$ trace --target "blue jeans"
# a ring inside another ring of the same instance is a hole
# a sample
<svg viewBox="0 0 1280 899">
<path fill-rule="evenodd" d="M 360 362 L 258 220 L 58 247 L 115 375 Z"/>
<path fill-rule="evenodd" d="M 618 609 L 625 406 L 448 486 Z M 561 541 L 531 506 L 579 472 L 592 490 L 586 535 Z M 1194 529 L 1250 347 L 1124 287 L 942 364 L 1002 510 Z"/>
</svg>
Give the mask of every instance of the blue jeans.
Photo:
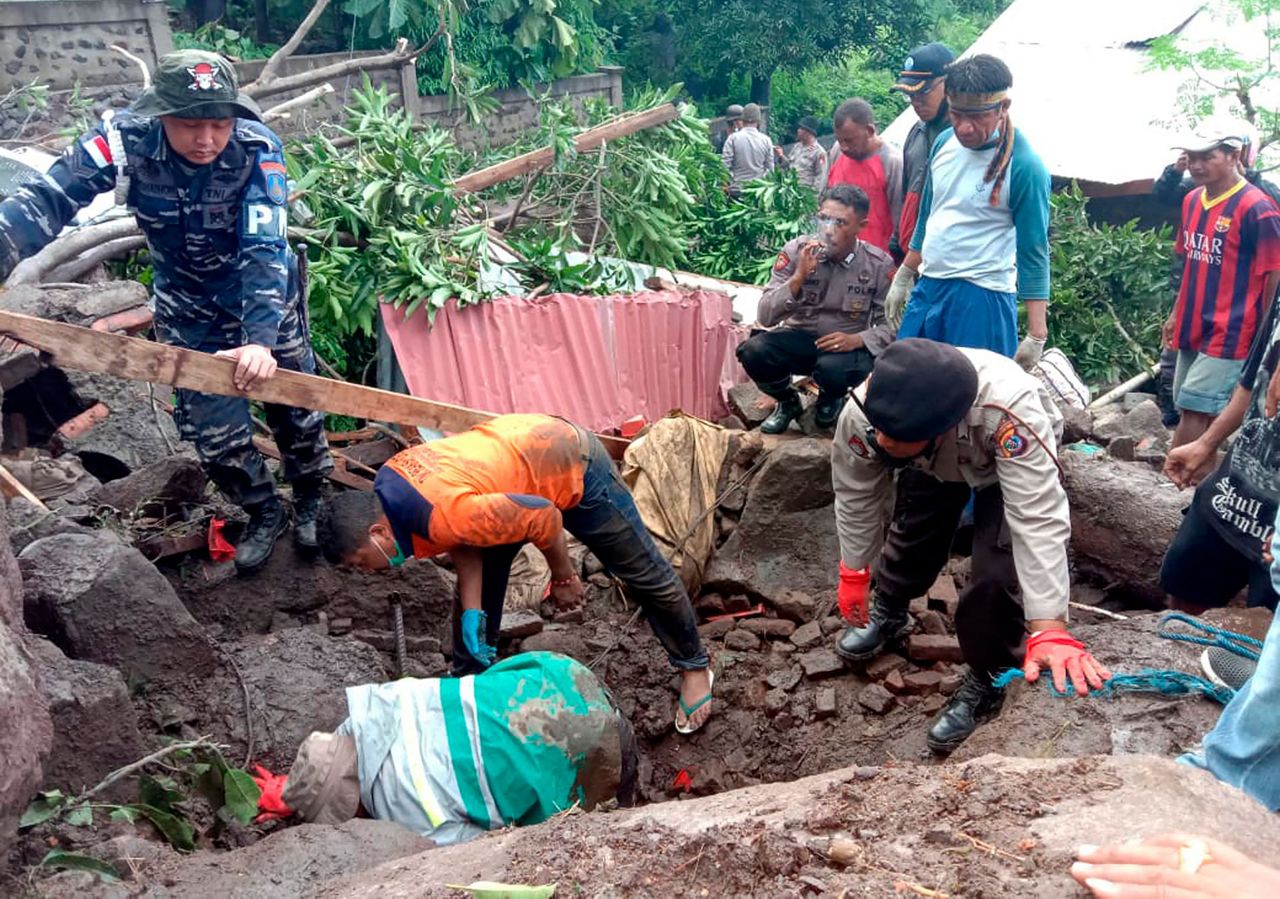
<svg viewBox="0 0 1280 899">
<path fill-rule="evenodd" d="M 585 468 L 583 497 L 577 506 L 563 511 L 564 528 L 583 543 L 624 586 L 628 597 L 640 606 L 654 633 L 666 651 L 673 666 L 680 670 L 699 670 L 709 667 L 709 657 L 698 635 L 696 618 L 685 587 L 643 524 L 638 508 L 602 443 L 584 430 Z M 489 642 L 496 646 L 510 567 L 521 545 L 486 547 L 483 552 L 482 607 L 488 615 Z M 465 650 L 460 635 L 460 610 L 454 609 L 454 674 L 463 675 L 483 670 Z"/>
<path fill-rule="evenodd" d="M 1011 357 L 1018 347 L 1017 303 L 1015 294 L 989 290 L 963 279 L 942 279 L 922 277 L 914 288 L 897 334 L 898 338 L 920 337 L 960 347 L 986 349 Z"/>
<path fill-rule="evenodd" d="M 1202 753 L 1188 753 L 1179 758 L 1180 762 L 1207 770 L 1220 780 L 1240 789 L 1273 811 L 1280 810 L 1280 697 L 1280 617 L 1275 617 L 1269 629 L 1255 671 L 1227 705 L 1215 727 L 1204 737 Z M 1280 590 L 1280 566 L 1272 564 L 1272 585 Z M 1280 541 L 1273 534 L 1272 543 L 1273 556 L 1280 548 Z"/>
</svg>

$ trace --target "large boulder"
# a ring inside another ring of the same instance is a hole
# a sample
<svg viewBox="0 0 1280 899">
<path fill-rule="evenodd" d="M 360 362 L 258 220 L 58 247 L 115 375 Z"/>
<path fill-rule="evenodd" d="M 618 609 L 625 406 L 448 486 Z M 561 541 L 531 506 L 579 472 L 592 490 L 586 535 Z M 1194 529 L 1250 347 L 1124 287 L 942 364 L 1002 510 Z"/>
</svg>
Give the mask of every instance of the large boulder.
<svg viewBox="0 0 1280 899">
<path fill-rule="evenodd" d="M 1144 464 L 1113 461 L 1068 452 L 1063 454 L 1072 523 L 1071 550 L 1078 567 L 1105 583 L 1118 585 L 1129 598 L 1160 609 L 1165 602 L 1158 580 L 1162 559 L 1182 520 L 1182 511 L 1191 500 L 1191 494 L 1182 492 L 1167 479 Z"/>
<path fill-rule="evenodd" d="M 68 533 L 37 540 L 24 549 L 19 560 L 24 578 L 26 618 L 30 628 L 46 635 L 71 658 L 99 662 L 146 680 L 205 675 L 217 667 L 217 651 L 201 627 L 182 604 L 168 582 L 141 553 L 108 537 Z"/>
<path fill-rule="evenodd" d="M 28 638 L 23 621 L 21 578 L 9 544 L 7 516 L 0 507 L 0 723 L 0 807 L 0 854 L 5 851 L 13 838 L 20 815 L 42 780 L 42 765 L 50 750 L 52 735 L 52 728 L 45 699 L 37 685 L 31 658 L 24 646 Z"/>
<path fill-rule="evenodd" d="M 1112 697 L 1060 698 L 1045 685 L 1014 682 L 1000 716 L 977 730 L 953 756 L 956 760 L 975 758 L 990 752 L 1021 756 L 1064 758 L 1112 754 L 1143 754 L 1175 756 L 1196 743 L 1217 722 L 1222 706 L 1200 695 L 1178 697 L 1153 693 L 1123 693 Z M 1145 669 L 1170 670 L 1201 676 L 1198 659 L 1203 646 L 1158 637 L 1161 614 L 1144 614 L 1127 620 L 1072 627 L 1073 633 L 1083 641 L 1096 658 L 1116 673 L 1136 673 Z M 1262 610 L 1213 610 L 1203 620 L 1232 630 L 1257 633 L 1264 630 L 1269 613 Z M 1194 635 L 1187 626 L 1172 622 L 1171 631 Z"/>
<path fill-rule="evenodd" d="M 1122 436 L 1131 438 L 1136 442 L 1148 439 L 1165 448 L 1170 444 L 1170 433 L 1163 423 L 1163 414 L 1154 399 L 1144 399 L 1127 412 L 1117 407 L 1098 417 L 1094 429 L 1094 436 L 1105 443 Z"/>
<path fill-rule="evenodd" d="M 875 896 L 912 895 L 1055 897 L 1080 895 L 1069 873 L 1075 847 L 1083 842 L 1102 844 L 1174 830 L 1217 838 L 1271 865 L 1280 864 L 1280 820 L 1247 796 L 1199 771 L 1148 756 L 1074 759 L 1016 759 L 988 756 L 960 765 L 915 765 L 900 762 L 889 768 L 852 767 L 791 782 L 758 786 L 686 801 L 660 803 L 621 812 L 562 815 L 541 826 L 508 830 L 465 844 L 426 852 L 318 886 L 305 894 L 318 899 L 430 899 L 455 895 L 446 885 L 481 880 L 529 884 L 578 884 L 591 895 L 785 895 L 808 894 Z M 830 858 L 837 847 L 844 862 Z"/>
<path fill-rule="evenodd" d="M 742 593 L 769 601 L 790 590 L 815 596 L 835 590 L 839 549 L 836 535 L 829 440 L 802 438 L 778 441 L 752 481 L 738 526 L 711 559 L 703 589 L 727 595 Z"/>
<path fill-rule="evenodd" d="M 161 391 L 154 391 L 146 383 L 69 370 L 67 376 L 77 395 L 85 403 L 102 402 L 110 412 L 107 418 L 79 436 L 61 440 L 66 449 L 79 454 L 88 469 L 103 481 L 122 476 L 173 455 L 177 449 L 190 449 L 179 438 L 172 416 L 161 408 L 166 395 Z"/>
<path fill-rule="evenodd" d="M 350 638 L 332 638 L 308 627 L 249 637 L 224 647 L 233 666 L 223 666 L 214 676 L 178 684 L 163 684 L 147 691 L 144 700 L 159 718 L 166 715 L 195 725 L 194 731 L 231 745 L 234 757 L 242 757 L 249 740 L 244 701 L 246 691 L 252 711 L 254 759 L 287 770 L 300 744 L 314 730 L 332 730 L 347 717 L 345 687 L 385 680 L 387 676 L 379 653 L 372 646 Z"/>
<path fill-rule="evenodd" d="M 37 665 L 39 687 L 48 704 L 54 727 L 53 751 L 44 767 L 44 784 L 46 788 L 58 787 L 69 793 L 77 793 L 96 784 L 111 772 L 146 755 L 146 749 L 124 679 L 116 669 L 96 663 L 67 658 L 49 641 L 34 639 L 29 642 Z M 116 798 L 131 799 L 122 782 Z"/>
</svg>

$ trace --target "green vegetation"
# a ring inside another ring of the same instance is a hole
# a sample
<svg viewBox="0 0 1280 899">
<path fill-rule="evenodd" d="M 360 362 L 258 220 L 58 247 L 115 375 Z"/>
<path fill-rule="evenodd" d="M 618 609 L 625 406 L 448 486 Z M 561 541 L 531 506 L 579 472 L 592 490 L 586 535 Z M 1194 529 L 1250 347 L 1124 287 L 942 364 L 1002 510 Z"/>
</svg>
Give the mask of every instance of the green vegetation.
<svg viewBox="0 0 1280 899">
<path fill-rule="evenodd" d="M 1171 228 L 1141 229 L 1134 220 L 1118 226 L 1091 223 L 1086 214 L 1087 200 L 1076 185 L 1053 195 L 1051 219 L 1051 289 L 1050 326 L 1053 344 L 1064 350 L 1086 382 L 1093 384 L 1113 384 L 1152 366 L 1159 352 L 1161 326 L 1171 306 L 1170 275 L 1172 260 Z"/>
</svg>

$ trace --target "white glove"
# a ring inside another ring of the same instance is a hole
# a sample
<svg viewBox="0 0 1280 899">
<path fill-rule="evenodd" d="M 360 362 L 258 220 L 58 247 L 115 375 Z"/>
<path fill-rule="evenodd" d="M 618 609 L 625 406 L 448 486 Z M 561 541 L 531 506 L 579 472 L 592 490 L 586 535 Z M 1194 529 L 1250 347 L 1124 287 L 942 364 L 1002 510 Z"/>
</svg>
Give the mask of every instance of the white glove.
<svg viewBox="0 0 1280 899">
<path fill-rule="evenodd" d="M 918 277 L 917 271 L 904 265 L 899 267 L 892 281 L 885 299 L 885 313 L 887 322 L 895 329 L 900 326 L 911 292 L 914 287 Z"/>
<path fill-rule="evenodd" d="M 1013 359 L 1026 371 L 1032 372 L 1040 362 L 1047 340 L 1028 335 L 1021 341 Z"/>
</svg>

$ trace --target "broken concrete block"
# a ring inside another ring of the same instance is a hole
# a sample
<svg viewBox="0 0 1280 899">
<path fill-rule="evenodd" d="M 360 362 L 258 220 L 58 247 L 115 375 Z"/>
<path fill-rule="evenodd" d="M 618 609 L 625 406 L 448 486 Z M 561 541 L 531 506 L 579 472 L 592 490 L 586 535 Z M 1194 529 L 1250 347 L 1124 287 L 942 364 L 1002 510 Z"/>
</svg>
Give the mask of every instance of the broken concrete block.
<svg viewBox="0 0 1280 899">
<path fill-rule="evenodd" d="M 770 687 L 778 688 L 788 691 L 798 685 L 802 677 L 802 670 L 799 666 L 793 665 L 789 667 L 776 670 L 767 675 L 766 681 Z"/>
<path fill-rule="evenodd" d="M 774 607 L 779 614 L 795 622 L 802 624 L 811 620 L 816 612 L 817 604 L 810 594 L 788 590 L 784 590 L 768 598 L 768 603 Z"/>
<path fill-rule="evenodd" d="M 1062 444 L 1065 445 L 1085 440 L 1090 437 L 1093 429 L 1093 419 L 1088 411 L 1065 403 L 1057 403 L 1063 417 L 1063 431 Z"/>
<path fill-rule="evenodd" d="M 815 649 L 801 655 L 799 660 L 806 676 L 811 679 L 818 679 L 835 675 L 841 673 L 845 670 L 843 662 L 830 649 Z"/>
<path fill-rule="evenodd" d="M 954 580 L 951 575 L 944 573 L 939 575 L 928 591 L 929 608 L 944 612 L 949 616 L 954 617 L 958 602 L 958 594 Z"/>
<path fill-rule="evenodd" d="M 501 623 L 499 635 L 501 639 L 515 639 L 528 637 L 541 632 L 544 628 L 545 622 L 537 612 L 526 610 L 514 611 L 504 612 Z"/>
<path fill-rule="evenodd" d="M 883 686 L 877 683 L 872 683 L 863 688 L 857 695 L 858 703 L 875 714 L 884 714 L 891 710 L 896 703 L 895 697 Z"/>
<path fill-rule="evenodd" d="M 96 535 L 62 534 L 36 541 L 22 551 L 19 563 L 24 577 L 25 615 L 31 629 L 48 636 L 72 658 L 99 662 L 149 680 L 206 676 L 217 667 L 217 653 L 201 626 L 194 620 L 163 575 L 135 549 Z"/>
<path fill-rule="evenodd" d="M 180 440 L 172 416 L 155 410 L 150 384 L 119 379 L 109 376 L 68 370 L 66 374 L 79 397 L 86 402 L 95 401 L 103 403 L 110 411 L 110 415 L 103 421 L 79 436 L 62 441 L 66 449 L 80 455 L 92 473 L 99 474 L 100 469 L 90 462 L 91 454 L 108 457 L 107 464 L 117 467 L 122 464 L 130 472 L 137 471 L 150 464 L 174 456 L 173 446 L 189 449 L 189 445 Z M 155 399 L 161 399 L 158 390 Z"/>
<path fill-rule="evenodd" d="M 943 635 L 947 633 L 947 628 L 945 620 L 940 612 L 930 609 L 919 615 L 917 619 L 920 630 L 926 634 L 939 635 Z"/>
<path fill-rule="evenodd" d="M 918 616 L 929 609 L 929 600 L 928 596 L 922 596 L 911 600 L 909 604 L 909 612 L 914 615 Z"/>
<path fill-rule="evenodd" d="M 932 715 L 940 711 L 946 704 L 947 700 L 942 694 L 933 694 L 924 697 L 920 705 L 921 712 L 926 715 Z"/>
<path fill-rule="evenodd" d="M 739 652 L 751 652 L 759 649 L 761 641 L 757 635 L 741 627 L 737 627 L 729 632 L 725 637 L 724 644 L 726 649 Z"/>
<path fill-rule="evenodd" d="M 97 504 L 111 507 L 124 514 L 141 511 L 145 514 L 161 517 L 177 513 L 184 504 L 194 504 L 203 500 L 208 480 L 202 467 L 196 459 L 182 456 L 171 456 L 145 466 L 124 477 L 100 485 L 89 494 L 89 499 Z"/>
<path fill-rule="evenodd" d="M 1123 461 L 1135 461 L 1136 443 L 1133 437 L 1125 435 L 1116 437 L 1108 444 L 1107 451 L 1112 458 Z"/>
<path fill-rule="evenodd" d="M 761 392 L 754 382 L 748 381 L 729 388 L 727 399 L 731 412 L 749 428 L 757 427 L 767 418 L 776 402 Z"/>
<path fill-rule="evenodd" d="M 739 626 L 763 638 L 776 638 L 785 639 L 791 636 L 797 628 L 794 622 L 784 619 L 762 618 L 750 618 L 742 621 Z"/>
<path fill-rule="evenodd" d="M 724 597 L 715 592 L 708 592 L 700 595 L 692 601 L 694 609 L 704 617 L 710 617 L 723 614 L 727 611 L 725 605 Z"/>
<path fill-rule="evenodd" d="M 949 695 L 959 688 L 963 680 L 963 673 L 953 668 L 942 675 L 939 685 L 940 692 L 946 695 Z"/>
<path fill-rule="evenodd" d="M 712 639 L 725 636 L 734 628 L 736 623 L 734 619 L 727 618 L 723 618 L 714 621 L 710 621 L 703 624 L 698 627 L 698 631 L 701 637 L 705 639 Z"/>
<path fill-rule="evenodd" d="M 823 635 L 830 635 L 842 631 L 847 625 L 843 618 L 837 615 L 829 615 L 821 620 L 821 627 Z"/>
<path fill-rule="evenodd" d="M 900 671 L 906 668 L 908 664 L 907 660 L 894 653 L 888 653 L 876 657 L 867 664 L 865 671 L 867 676 L 874 680 L 882 680 L 894 671 Z"/>
<path fill-rule="evenodd" d="M 957 662 L 963 662 L 963 657 L 958 640 L 954 636 L 923 634 L 913 634 L 908 638 L 907 651 L 910 658 L 920 661 L 932 662 L 936 661 Z"/>
<path fill-rule="evenodd" d="M 814 716 L 816 720 L 821 720 L 835 716 L 837 712 L 837 701 L 835 688 L 825 687 L 818 690 L 815 696 Z"/>
<path fill-rule="evenodd" d="M 786 690 L 779 688 L 774 688 L 767 691 L 765 695 L 764 705 L 766 713 L 771 716 L 775 715 L 788 706 L 790 698 Z"/>
<path fill-rule="evenodd" d="M 812 621 L 798 627 L 791 635 L 789 639 L 796 646 L 801 649 L 807 649 L 817 646 L 823 642 L 823 634 L 820 622 Z"/>
<path fill-rule="evenodd" d="M 925 695 L 939 692 L 943 677 L 939 672 L 930 670 L 912 672 L 903 676 L 906 692 L 917 695 Z"/>
<path fill-rule="evenodd" d="M 906 687 L 903 673 L 899 670 L 893 670 L 884 678 L 882 682 L 886 689 L 895 694 L 902 694 L 906 692 Z"/>
<path fill-rule="evenodd" d="M 36 661 L 39 687 L 47 702 L 54 727 L 53 751 L 44 766 L 45 789 L 58 787 L 72 795 L 99 783 L 107 774 L 146 755 L 146 749 L 124 679 L 116 669 L 92 662 L 69 659 L 48 640 L 30 639 L 27 645 Z M 108 795 L 121 802 L 133 799 L 133 783 L 121 780 Z"/>
</svg>

